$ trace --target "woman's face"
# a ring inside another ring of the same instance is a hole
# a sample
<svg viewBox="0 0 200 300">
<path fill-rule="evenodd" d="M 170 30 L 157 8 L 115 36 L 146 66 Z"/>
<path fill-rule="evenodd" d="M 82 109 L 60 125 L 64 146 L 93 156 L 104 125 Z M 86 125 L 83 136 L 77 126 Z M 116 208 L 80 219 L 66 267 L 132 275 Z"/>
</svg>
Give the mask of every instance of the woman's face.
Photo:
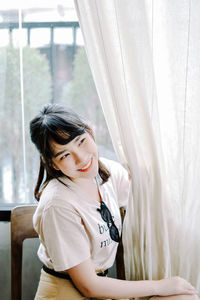
<svg viewBox="0 0 200 300">
<path fill-rule="evenodd" d="M 74 181 L 81 178 L 90 179 L 94 178 L 98 172 L 98 153 L 96 144 L 93 139 L 91 135 L 87 132 L 83 133 L 85 134 L 80 135 L 75 138 L 70 142 L 65 145 L 61 145 L 54 142 L 50 143 L 53 150 L 54 155 L 52 159 L 53 166 L 56 170 L 60 170 L 64 174 Z"/>
</svg>

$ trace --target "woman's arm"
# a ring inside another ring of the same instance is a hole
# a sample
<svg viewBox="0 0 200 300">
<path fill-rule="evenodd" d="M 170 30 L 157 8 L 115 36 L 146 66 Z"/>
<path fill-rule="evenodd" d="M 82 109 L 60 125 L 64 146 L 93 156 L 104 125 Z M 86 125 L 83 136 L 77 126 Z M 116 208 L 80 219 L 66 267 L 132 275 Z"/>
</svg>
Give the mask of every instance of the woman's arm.
<svg viewBox="0 0 200 300">
<path fill-rule="evenodd" d="M 135 281 L 121 280 L 105 277 L 101 277 L 96 275 L 94 267 L 90 259 L 68 270 L 67 271 L 76 287 L 85 297 L 102 298 L 111 298 L 115 299 L 122 298 L 126 298 L 143 297 L 155 295 L 166 296 L 170 295 L 185 294 L 195 294 L 196 292 L 192 285 L 183 279 L 179 277 L 174 277 L 170 279 L 157 280 Z"/>
</svg>

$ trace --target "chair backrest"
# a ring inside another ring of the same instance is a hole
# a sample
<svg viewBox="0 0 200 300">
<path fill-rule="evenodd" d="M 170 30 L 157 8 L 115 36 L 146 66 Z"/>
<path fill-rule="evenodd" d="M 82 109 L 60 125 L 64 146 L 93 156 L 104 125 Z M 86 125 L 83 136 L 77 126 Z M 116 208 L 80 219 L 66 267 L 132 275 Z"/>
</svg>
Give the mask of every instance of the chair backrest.
<svg viewBox="0 0 200 300">
<path fill-rule="evenodd" d="M 32 220 L 33 215 L 36 209 L 36 205 L 32 206 L 19 206 L 14 208 L 11 212 L 11 300 L 22 300 L 22 251 L 23 241 L 28 238 L 37 238 L 38 236 L 33 227 Z M 125 275 L 123 255 L 123 248 L 122 241 L 120 241 L 117 252 L 116 260 L 117 278 L 121 279 L 125 279 Z M 122 209 L 120 210 L 123 221 L 124 218 L 124 210 Z"/>
<path fill-rule="evenodd" d="M 124 257 L 124 253 L 123 248 L 122 239 L 121 237 L 118 247 L 116 257 L 116 264 L 117 278 L 120 279 L 124 279 L 125 281 L 125 274 Z M 125 211 L 124 208 L 121 207 L 120 210 L 121 217 L 122 219 L 122 223 L 123 223 L 125 215 Z"/>
<path fill-rule="evenodd" d="M 11 212 L 11 300 L 22 300 L 22 261 L 23 241 L 28 238 L 37 238 L 38 236 L 33 227 L 32 220 L 33 215 L 36 209 L 36 205 L 31 206 L 27 205 L 25 206 L 19 206 L 14 208 Z"/>
</svg>

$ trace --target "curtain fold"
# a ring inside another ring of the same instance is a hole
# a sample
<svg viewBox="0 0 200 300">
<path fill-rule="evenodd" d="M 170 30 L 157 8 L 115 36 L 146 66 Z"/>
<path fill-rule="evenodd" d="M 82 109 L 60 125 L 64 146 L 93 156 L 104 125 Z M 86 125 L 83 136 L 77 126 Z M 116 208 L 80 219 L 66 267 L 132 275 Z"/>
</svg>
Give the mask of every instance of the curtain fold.
<svg viewBox="0 0 200 300">
<path fill-rule="evenodd" d="M 125 252 L 125 266 L 127 279 L 158 279 L 175 275 L 180 275 L 191 281 L 196 287 L 200 288 L 200 235 L 198 231 L 200 223 L 198 216 L 200 209 L 200 205 L 198 200 L 199 188 L 198 180 L 200 176 L 200 158 L 198 137 L 200 129 L 198 122 L 200 103 L 198 99 L 200 92 L 197 82 L 200 74 L 199 51 L 200 43 L 197 39 L 200 31 L 200 21 L 197 17 L 200 12 L 200 4 L 195 1 L 143 1 L 113 0 L 107 1 L 85 0 L 76 0 L 75 4 L 85 44 L 88 59 L 116 153 L 120 160 L 129 171 L 132 177 L 132 191 L 128 206 L 128 213 L 125 220 L 123 237 Z"/>
</svg>

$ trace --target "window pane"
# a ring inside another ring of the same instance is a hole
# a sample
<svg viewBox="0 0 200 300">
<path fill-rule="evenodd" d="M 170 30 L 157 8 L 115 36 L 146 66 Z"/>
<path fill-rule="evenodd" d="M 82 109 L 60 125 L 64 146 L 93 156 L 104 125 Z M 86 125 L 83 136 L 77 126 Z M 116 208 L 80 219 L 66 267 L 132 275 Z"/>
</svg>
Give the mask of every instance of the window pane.
<svg viewBox="0 0 200 300">
<path fill-rule="evenodd" d="M 77 45 L 79 46 L 83 46 L 84 44 L 83 38 L 80 28 L 77 30 Z"/>
<path fill-rule="evenodd" d="M 9 43 L 9 30 L 7 29 L 0 29 L 0 47 L 4 47 L 8 45 Z"/>
<path fill-rule="evenodd" d="M 29 122 L 38 112 L 44 104 L 53 102 L 66 104 L 86 118 L 93 129 L 98 146 L 100 155 L 116 159 L 90 70 L 83 44 L 83 40 L 72 1 L 62 1 L 40 1 L 24 2 L 22 31 L 19 31 L 18 14 L 17 7 L 2 10 L 0 5 L 0 17 L 5 28 L 0 29 L 0 141 L 1 148 L 0 161 L 0 203 L 19 202 L 34 202 L 33 191 L 37 179 L 39 164 L 39 155 L 30 140 L 29 131 Z M 20 73 L 20 45 L 23 46 L 22 66 L 23 74 Z M 25 134 L 25 143 L 22 135 Z M 23 124 L 23 114 L 25 122 Z"/>
<path fill-rule="evenodd" d="M 20 30 L 18 29 L 14 29 L 12 33 L 12 39 L 14 47 L 19 47 L 21 43 L 24 48 L 27 44 L 27 30 L 25 29 Z"/>
<path fill-rule="evenodd" d="M 73 33 L 72 29 L 74 28 L 55 28 L 54 31 L 54 42 L 55 44 L 64 45 L 72 45 L 73 43 Z"/>
<path fill-rule="evenodd" d="M 38 47 L 45 47 L 45 46 L 50 44 L 50 29 L 48 28 L 33 28 L 35 29 L 31 29 L 30 40 L 30 46 L 33 47 L 37 48 Z"/>
<path fill-rule="evenodd" d="M 0 191 L 1 195 L 0 197 L 1 201 L 12 202 L 20 198 L 21 188 L 23 173 L 23 166 L 22 143 L 22 129 L 20 105 L 20 83 L 19 60 L 19 49 L 8 46 L 9 47 L 0 48 L 0 106 L 1 104 L 0 113 L 0 142 L 1 148 L 0 161 L 0 184 L 1 188 Z"/>
</svg>

